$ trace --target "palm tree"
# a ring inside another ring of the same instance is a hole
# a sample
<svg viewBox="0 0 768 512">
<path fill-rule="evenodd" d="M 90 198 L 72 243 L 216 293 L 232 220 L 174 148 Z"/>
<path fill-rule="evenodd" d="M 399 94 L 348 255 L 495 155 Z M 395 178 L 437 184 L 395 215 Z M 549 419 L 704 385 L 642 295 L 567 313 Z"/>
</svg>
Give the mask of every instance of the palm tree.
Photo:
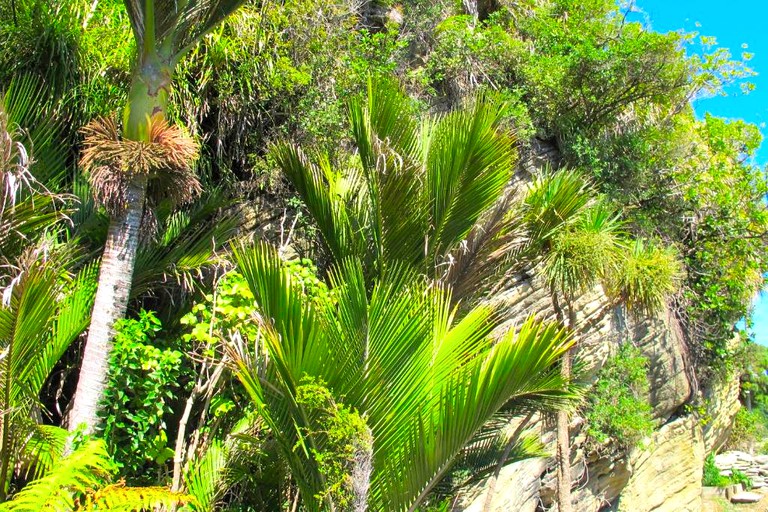
<svg viewBox="0 0 768 512">
<path fill-rule="evenodd" d="M 681 276 L 681 265 L 673 248 L 659 248 L 651 242 L 627 240 L 618 214 L 607 207 L 590 182 L 576 170 L 563 170 L 558 172 L 545 172 L 535 178 L 524 200 L 523 209 L 524 223 L 529 234 L 529 244 L 526 250 L 541 253 L 541 269 L 550 291 L 553 307 L 559 320 L 567 324 L 577 344 L 577 322 L 574 303 L 578 295 L 600 283 L 609 296 L 635 313 L 652 314 L 665 307 L 667 299 L 677 289 Z M 569 419 L 567 411 L 557 411 L 557 452 L 558 472 L 557 495 L 559 511 L 571 511 L 571 481 Z M 562 357 L 561 368 L 563 378 L 570 378 L 572 369 L 571 349 Z"/>
<path fill-rule="evenodd" d="M 326 450 L 329 436 L 315 429 L 317 413 L 302 396 L 308 382 L 327 390 L 331 400 L 365 422 L 372 441 L 372 452 L 367 460 L 364 448 L 353 460 L 370 462 L 369 479 L 348 481 L 358 501 L 354 510 L 365 510 L 368 502 L 373 510 L 415 511 L 492 416 L 505 406 L 512 408 L 553 406 L 566 407 L 576 396 L 555 365 L 571 344 L 564 330 L 531 320 L 497 340 L 492 331 L 499 325 L 499 312 L 487 304 L 476 307 L 458 319 L 448 288 L 428 283 L 404 266 L 392 265 L 386 275 L 368 288 L 363 265 L 356 257 L 347 258 L 331 272 L 330 301 L 308 297 L 279 258 L 277 251 L 265 245 L 235 248 L 234 257 L 257 301 L 261 337 L 251 345 L 245 342 L 230 344 L 236 377 L 242 382 L 288 463 L 307 510 L 316 510 L 336 508 L 333 497 L 327 493 L 326 473 L 322 471 L 320 455 Z M 362 468 L 350 467 L 349 471 L 360 476 Z"/>
<path fill-rule="evenodd" d="M 309 156 L 291 143 L 279 143 L 271 150 L 276 162 L 293 185 L 309 211 L 333 260 L 338 263 L 351 255 L 361 260 L 368 280 L 385 275 L 388 267 L 403 265 L 433 278 L 446 279 L 450 274 L 455 256 L 476 225 L 494 204 L 502 198 L 513 172 L 515 157 L 512 138 L 503 128 L 505 105 L 493 96 L 478 97 L 462 110 L 419 120 L 415 115 L 412 103 L 394 81 L 370 77 L 367 97 L 352 100 L 349 108 L 353 139 L 359 153 L 359 167 L 348 170 L 333 169 L 326 154 Z"/>
<path fill-rule="evenodd" d="M 530 234 L 531 249 L 542 252 L 542 271 L 547 283 L 554 308 L 559 321 L 566 324 L 575 340 L 577 331 L 574 303 L 577 296 L 608 277 L 613 272 L 622 249 L 619 217 L 597 199 L 597 195 L 589 183 L 576 171 L 567 170 L 555 173 L 545 173 L 535 179 L 524 201 L 524 214 L 526 225 Z M 557 411 L 557 499 L 560 512 L 571 512 L 571 478 L 569 412 Z M 570 379 L 572 371 L 572 357 L 570 349 L 562 356 L 561 371 L 563 379 Z"/>
<path fill-rule="evenodd" d="M 129 298 L 141 223 L 148 194 L 150 199 L 169 197 L 182 201 L 199 192 L 200 186 L 191 171 L 191 166 L 197 153 L 196 148 L 179 130 L 168 126 L 166 119 L 167 103 L 174 71 L 179 61 L 192 46 L 236 9 L 245 0 L 124 0 L 137 45 L 138 52 L 132 83 L 123 117 L 122 137 L 114 121 L 100 120 L 87 127 L 83 166 L 88 170 L 97 200 L 106 206 L 111 218 L 101 266 L 98 289 L 78 382 L 68 421 L 72 429 L 84 424 L 87 432 L 92 431 L 97 423 L 98 404 L 104 390 L 114 322 L 124 316 Z"/>
</svg>

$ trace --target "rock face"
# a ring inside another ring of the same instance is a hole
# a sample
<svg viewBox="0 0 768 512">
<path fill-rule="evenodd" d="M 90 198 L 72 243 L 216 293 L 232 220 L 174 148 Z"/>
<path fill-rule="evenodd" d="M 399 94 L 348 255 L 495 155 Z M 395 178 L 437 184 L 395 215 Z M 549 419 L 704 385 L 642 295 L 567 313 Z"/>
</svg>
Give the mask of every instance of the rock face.
<svg viewBox="0 0 768 512">
<path fill-rule="evenodd" d="M 700 511 L 701 503 L 703 461 L 707 453 L 721 446 L 727 438 L 733 418 L 738 409 L 738 378 L 716 384 L 706 394 L 709 422 L 700 422 L 695 415 L 681 413 L 681 407 L 698 391 L 680 326 L 670 313 L 651 318 L 633 318 L 610 302 L 600 288 L 596 287 L 576 300 L 578 339 L 575 358 L 582 368 L 582 379 L 591 384 L 610 355 L 616 353 L 622 343 L 634 343 L 649 360 L 649 400 L 659 427 L 643 448 L 626 453 L 606 447 L 605 454 L 586 453 L 585 437 L 581 432 L 583 418 L 575 417 L 572 422 L 572 464 L 574 511 L 595 512 L 606 510 L 629 512 Z M 501 472 L 489 511 L 532 511 L 545 509 L 556 510 L 555 493 L 554 458 L 520 462 L 510 465 Z M 555 319 L 555 313 L 545 284 L 535 272 L 517 276 L 503 295 L 511 325 L 520 324 L 533 312 L 541 319 Z M 557 150 L 540 141 L 532 153 L 523 159 L 517 183 L 525 182 L 528 174 L 546 163 L 557 161 Z M 452 510 L 483 512 L 487 494 L 486 483 L 481 482 L 469 491 Z M 539 435 L 550 453 L 554 453 L 554 422 L 538 418 L 531 423 L 531 430 Z"/>
<path fill-rule="evenodd" d="M 706 453 L 703 433 L 696 419 L 692 415 L 669 422 L 654 434 L 647 450 L 635 450 L 631 457 L 630 465 L 633 469 L 633 474 L 614 505 L 613 509 L 622 512 L 648 511 L 659 512 L 697 512 L 701 510 L 701 482 L 704 460 Z"/>
</svg>

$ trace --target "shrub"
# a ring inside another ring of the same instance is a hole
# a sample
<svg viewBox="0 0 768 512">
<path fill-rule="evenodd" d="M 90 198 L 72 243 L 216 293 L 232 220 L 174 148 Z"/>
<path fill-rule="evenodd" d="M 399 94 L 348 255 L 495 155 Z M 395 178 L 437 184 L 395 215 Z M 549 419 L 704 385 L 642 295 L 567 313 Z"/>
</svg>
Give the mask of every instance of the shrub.
<svg viewBox="0 0 768 512">
<path fill-rule="evenodd" d="M 630 344 L 624 344 L 616 355 L 609 359 L 601 371 L 591 393 L 586 412 L 588 444 L 594 449 L 609 440 L 613 440 L 621 447 L 627 449 L 637 446 L 642 439 L 652 433 L 655 425 L 652 414 L 652 408 L 645 398 L 649 388 L 647 377 L 648 359 L 641 355 L 640 350 Z"/>
<path fill-rule="evenodd" d="M 752 488 L 752 481 L 749 477 L 739 470 L 733 468 L 732 474 L 728 479 L 729 483 L 736 484 L 743 484 L 744 488 L 748 490 Z"/>
<path fill-rule="evenodd" d="M 733 484 L 742 484 L 745 489 L 751 489 L 753 484 L 751 479 L 741 471 L 733 469 L 730 477 L 721 475 L 720 469 L 715 464 L 714 454 L 710 453 L 705 459 L 703 472 L 702 485 L 710 487 L 726 487 Z"/>
<path fill-rule="evenodd" d="M 704 486 L 713 487 L 725 487 L 730 484 L 729 478 L 721 475 L 719 470 L 715 464 L 714 455 L 710 453 L 705 459 L 702 482 Z"/>
<path fill-rule="evenodd" d="M 173 450 L 169 447 L 165 417 L 173 413 L 171 403 L 180 389 L 183 353 L 177 350 L 159 347 L 155 338 L 162 325 L 152 312 L 141 310 L 138 319 L 123 319 L 116 326 L 117 332 L 110 361 L 108 383 L 103 402 L 104 406 L 101 413 L 103 421 L 103 434 L 111 454 L 130 483 L 152 484 L 156 475 L 148 469 L 162 465 L 173 456 Z"/>
<path fill-rule="evenodd" d="M 734 420 L 730 436 L 726 445 L 728 449 L 735 449 L 751 451 L 758 441 L 764 438 L 767 431 L 765 415 L 760 411 L 756 409 L 751 411 L 743 408 L 737 412 Z"/>
</svg>

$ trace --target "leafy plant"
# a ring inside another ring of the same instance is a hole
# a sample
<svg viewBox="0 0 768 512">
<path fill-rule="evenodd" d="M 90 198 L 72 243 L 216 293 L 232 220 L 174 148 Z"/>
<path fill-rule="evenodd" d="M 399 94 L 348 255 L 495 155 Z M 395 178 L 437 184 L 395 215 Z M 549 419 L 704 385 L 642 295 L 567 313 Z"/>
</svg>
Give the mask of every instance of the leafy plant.
<svg viewBox="0 0 768 512">
<path fill-rule="evenodd" d="M 576 397 L 554 364 L 570 344 L 564 332 L 551 324 L 542 324 L 531 320 L 496 341 L 491 334 L 498 321 L 493 308 L 480 305 L 458 319 L 448 291 L 438 286 L 426 286 L 413 273 L 395 268 L 382 280 L 376 280 L 369 293 L 361 263 L 350 258 L 333 270 L 331 280 L 335 302 L 310 301 L 295 284 L 294 276 L 281 262 L 276 250 L 264 245 L 235 248 L 235 259 L 258 304 L 260 339 L 232 344 L 233 370 L 267 424 L 291 470 L 308 510 L 319 510 L 323 505 L 312 497 L 325 493 L 327 482 L 313 453 L 324 453 L 328 441 L 322 436 L 305 435 L 314 430 L 307 411 L 297 400 L 297 389 L 305 376 L 322 380 L 334 399 L 365 417 L 374 439 L 369 507 L 401 511 L 419 505 L 488 420 L 507 405 L 510 409 L 564 407 Z"/>
<path fill-rule="evenodd" d="M 744 488 L 748 490 L 752 488 L 753 484 L 752 480 L 745 474 L 741 471 L 737 469 L 733 469 L 730 477 L 729 478 L 730 483 L 737 484 L 743 484 Z"/>
<path fill-rule="evenodd" d="M 435 277 L 450 273 L 450 256 L 468 236 L 481 217 L 500 198 L 511 175 L 514 158 L 512 139 L 502 131 L 501 119 L 505 106 L 490 96 L 479 98 L 466 108 L 432 119 L 416 119 L 411 101 L 394 82 L 379 77 L 369 78 L 368 95 L 356 99 L 349 104 L 352 133 L 359 152 L 359 164 L 351 169 L 333 169 L 326 154 L 311 158 L 293 144 L 279 143 L 272 148 L 273 156 L 304 202 L 322 237 L 323 242 L 334 261 L 338 264 L 348 257 L 360 259 L 368 279 L 385 275 L 389 266 L 403 265 Z"/>
<path fill-rule="evenodd" d="M 189 499 L 183 495 L 172 493 L 165 488 L 155 487 L 127 487 L 122 483 L 110 484 L 116 469 L 107 452 L 104 442 L 99 440 L 91 440 L 84 444 L 68 456 L 61 459 L 58 464 L 42 477 L 29 483 L 9 501 L 0 505 L 0 511 L 15 512 L 31 511 L 80 512 L 106 510 L 121 512 L 138 512 L 158 507 L 171 508 L 185 503 Z"/>
<path fill-rule="evenodd" d="M 619 352 L 608 360 L 601 370 L 589 396 L 586 412 L 586 431 L 592 449 L 598 449 L 609 440 L 614 442 L 623 449 L 630 449 L 641 443 L 643 439 L 653 432 L 655 425 L 652 408 L 647 400 L 649 385 L 647 374 L 649 361 L 640 351 L 629 343 L 625 343 L 620 347 Z"/>
<path fill-rule="evenodd" d="M 704 462 L 703 477 L 702 482 L 704 486 L 717 487 L 725 487 L 731 484 L 731 482 L 728 477 L 722 476 L 720 470 L 715 463 L 714 454 L 710 453 L 706 458 Z"/>
<path fill-rule="evenodd" d="M 116 335 L 110 362 L 109 378 L 102 409 L 103 433 L 110 451 L 122 473 L 133 483 L 152 483 L 157 478 L 151 468 L 162 467 L 174 452 L 168 445 L 166 417 L 174 412 L 171 405 L 181 390 L 182 360 L 185 354 L 175 349 L 158 347 L 158 342 L 155 338 L 161 327 L 160 321 L 150 312 L 142 310 L 137 319 L 123 319 L 116 328 Z"/>
</svg>

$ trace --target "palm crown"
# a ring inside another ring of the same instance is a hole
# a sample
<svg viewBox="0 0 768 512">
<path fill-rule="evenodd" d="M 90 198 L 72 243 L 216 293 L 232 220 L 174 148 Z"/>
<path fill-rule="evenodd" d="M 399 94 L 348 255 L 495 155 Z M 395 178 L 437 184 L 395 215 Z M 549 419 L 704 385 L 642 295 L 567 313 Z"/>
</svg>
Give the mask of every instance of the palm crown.
<svg viewBox="0 0 768 512">
<path fill-rule="evenodd" d="M 480 305 L 459 319 L 450 302 L 450 293 L 438 286 L 429 286 L 403 267 L 393 269 L 368 292 L 361 262 L 349 257 L 331 273 L 331 300 L 317 301 L 307 297 L 280 260 L 276 250 L 262 245 L 235 249 L 235 258 L 257 301 L 261 339 L 253 346 L 243 343 L 234 346 L 235 370 L 279 444 L 301 489 L 308 510 L 319 510 L 320 503 L 312 499 L 324 489 L 323 476 L 313 455 L 322 450 L 323 436 L 312 435 L 311 415 L 297 397 L 301 383 L 307 377 L 325 384 L 335 398 L 363 416 L 372 434 L 373 447 L 370 503 L 377 510 L 412 510 L 450 468 L 464 448 L 492 416 L 508 403 L 565 406 L 574 395 L 554 364 L 571 344 L 560 328 L 531 321 L 503 336 L 498 342 L 492 332 L 499 322 L 495 309 Z M 265 345 L 269 360 L 266 364 L 258 346 Z"/>
</svg>

